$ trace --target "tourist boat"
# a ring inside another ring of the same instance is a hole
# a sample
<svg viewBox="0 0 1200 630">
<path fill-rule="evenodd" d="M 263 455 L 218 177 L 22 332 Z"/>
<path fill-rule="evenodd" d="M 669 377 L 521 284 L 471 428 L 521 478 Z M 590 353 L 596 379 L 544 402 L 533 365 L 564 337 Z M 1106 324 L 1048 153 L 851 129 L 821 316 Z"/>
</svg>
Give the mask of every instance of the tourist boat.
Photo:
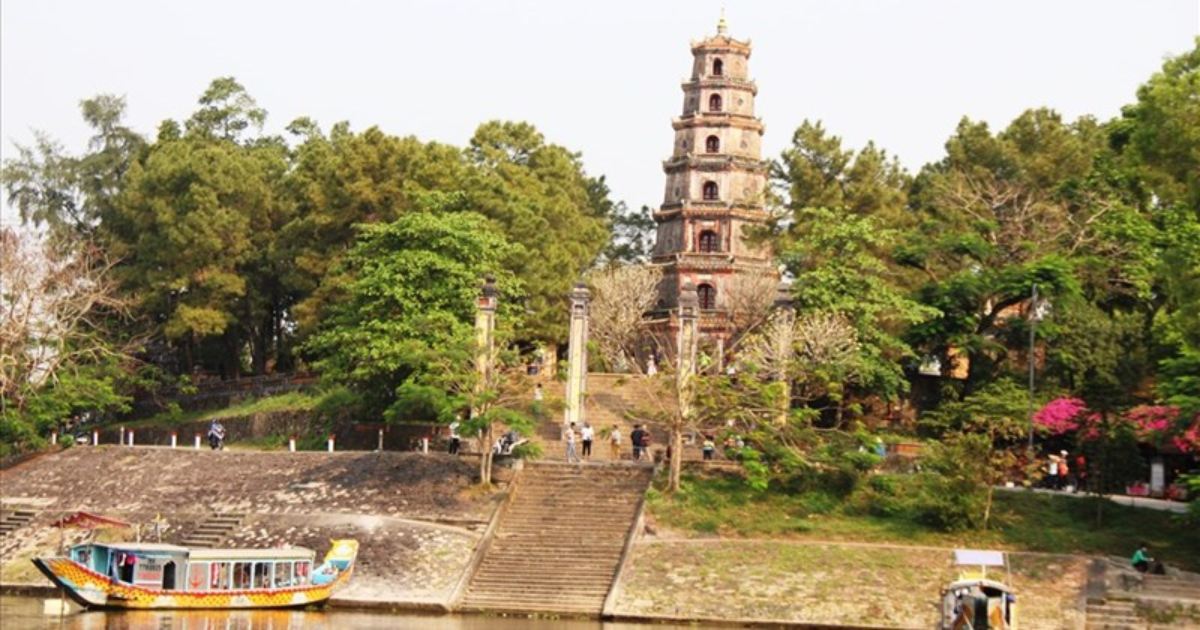
<svg viewBox="0 0 1200 630">
<path fill-rule="evenodd" d="M 942 630 L 1017 630 L 1016 602 L 1015 593 L 1008 585 L 1011 580 L 1006 554 L 999 551 L 973 550 L 955 550 L 955 565 L 960 568 L 960 575 L 941 591 L 941 622 L 939 626 Z M 1003 567 L 1006 573 L 1004 582 L 988 576 L 988 567 Z M 976 567 L 966 570 L 962 567 Z"/>
<path fill-rule="evenodd" d="M 156 543 L 107 543 L 91 542 L 73 546 L 68 555 L 32 559 L 37 568 L 76 602 L 87 608 L 148 609 L 231 609 L 303 607 L 323 604 L 351 578 L 358 550 L 358 540 L 333 540 L 322 564 L 315 566 L 315 551 L 297 547 L 269 549 L 203 549 Z"/>
</svg>

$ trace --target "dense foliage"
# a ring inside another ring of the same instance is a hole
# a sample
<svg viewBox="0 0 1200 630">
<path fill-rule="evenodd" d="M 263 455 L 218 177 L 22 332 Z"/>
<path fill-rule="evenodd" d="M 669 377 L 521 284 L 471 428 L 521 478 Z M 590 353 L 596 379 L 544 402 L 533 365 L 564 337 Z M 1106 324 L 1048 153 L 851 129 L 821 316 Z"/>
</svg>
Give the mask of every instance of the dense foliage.
<svg viewBox="0 0 1200 630">
<path fill-rule="evenodd" d="M 701 375 L 688 421 L 748 438 L 741 456 L 757 485 L 796 483 L 814 470 L 835 470 L 852 485 L 878 462 L 865 455 L 880 424 L 939 441 L 929 461 L 971 508 L 991 505 L 989 496 L 963 490 L 996 482 L 1023 445 L 1029 409 L 1063 397 L 1043 411 L 1048 441 L 1082 414 L 1106 438 L 1087 448 L 1129 450 L 1138 444 L 1187 445 L 1200 409 L 1200 74 L 1200 40 L 1194 50 L 1166 62 L 1115 120 L 1067 119 L 1049 109 L 1028 109 L 1000 130 L 964 117 L 946 143 L 946 155 L 912 175 L 874 143 L 852 151 L 818 122 L 803 121 L 771 169 L 774 213 L 768 229 L 750 236 L 769 240 L 793 284 L 787 315 L 749 318 L 734 340 L 734 373 Z M 653 223 L 647 207 L 635 212 L 611 198 L 605 179 L 587 174 L 581 155 L 549 142 L 530 123 L 486 121 L 463 148 L 338 123 L 326 130 L 305 117 L 288 124 L 286 138 L 262 134 L 266 112 L 235 79 L 221 77 L 208 86 L 190 119 L 162 122 L 154 138 L 145 138 L 123 125 L 124 100 L 103 95 L 80 104 L 94 137 L 83 155 L 73 157 L 43 134 L 2 167 L 0 181 L 24 221 L 43 229 L 69 252 L 95 247 L 112 263 L 97 282 L 112 283 L 111 301 L 87 312 L 69 338 L 100 346 L 57 373 L 5 374 L 2 425 L 5 441 L 31 441 L 58 417 L 100 407 L 120 409 L 148 366 L 169 377 L 202 373 L 229 377 L 310 368 L 346 389 L 363 416 L 451 420 L 466 411 L 490 422 L 503 419 L 513 379 L 471 383 L 473 305 L 484 273 L 494 275 L 501 294 L 502 348 L 496 365 L 517 366 L 503 351 L 564 340 L 567 291 L 592 267 L 645 262 Z M 637 312 L 616 325 L 613 363 L 634 362 Z M 956 504 L 929 516 L 957 528 Z M 1024 381 L 1032 363 L 1038 382 L 1031 402 Z M 19 300 L 4 293 L 2 317 L 11 318 Z M 47 340 L 5 354 L 30 358 Z M 919 373 L 922 364 L 942 366 L 935 378 Z"/>
</svg>

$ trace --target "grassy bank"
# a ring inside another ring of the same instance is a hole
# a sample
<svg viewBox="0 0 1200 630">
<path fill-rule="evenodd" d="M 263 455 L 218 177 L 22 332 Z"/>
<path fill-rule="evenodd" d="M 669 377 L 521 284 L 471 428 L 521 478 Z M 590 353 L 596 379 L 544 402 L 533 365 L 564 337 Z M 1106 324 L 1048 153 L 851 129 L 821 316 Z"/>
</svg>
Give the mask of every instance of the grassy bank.
<svg viewBox="0 0 1200 630">
<path fill-rule="evenodd" d="M 1021 492 L 997 492 L 991 526 L 986 530 L 943 532 L 900 516 L 869 515 L 851 507 L 857 502 L 853 493 L 843 498 L 823 491 L 755 493 L 736 475 L 701 477 L 687 476 L 682 492 L 672 497 L 653 491 L 647 503 L 657 525 L 695 536 L 712 535 L 751 538 L 769 537 L 950 547 L 961 546 L 1066 554 L 1129 556 L 1142 539 L 1149 543 L 1154 556 L 1187 570 L 1200 571 L 1200 532 L 1178 515 L 1155 510 L 1134 508 L 1088 497 Z M 1097 501 L 1101 501 L 1102 521 L 1097 525 Z"/>
<path fill-rule="evenodd" d="M 249 399 L 232 406 L 218 409 L 194 411 L 166 411 L 144 419 L 123 423 L 127 427 L 134 428 L 150 426 L 159 426 L 170 427 L 193 422 L 205 422 L 215 419 L 228 419 L 246 417 L 261 413 L 270 413 L 292 411 L 312 411 L 323 399 L 325 394 L 317 392 L 291 392 L 276 396 Z"/>
</svg>

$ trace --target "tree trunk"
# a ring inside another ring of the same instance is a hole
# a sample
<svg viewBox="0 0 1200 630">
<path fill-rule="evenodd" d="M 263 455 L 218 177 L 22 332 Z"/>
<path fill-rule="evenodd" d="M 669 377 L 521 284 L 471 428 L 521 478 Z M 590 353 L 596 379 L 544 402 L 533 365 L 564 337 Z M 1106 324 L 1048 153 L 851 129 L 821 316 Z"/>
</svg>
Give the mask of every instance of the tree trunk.
<svg viewBox="0 0 1200 630">
<path fill-rule="evenodd" d="M 669 492 L 677 492 L 681 486 L 682 441 L 682 422 L 677 422 L 672 428 L 670 440 L 670 449 L 671 455 L 669 463 Z"/>
</svg>

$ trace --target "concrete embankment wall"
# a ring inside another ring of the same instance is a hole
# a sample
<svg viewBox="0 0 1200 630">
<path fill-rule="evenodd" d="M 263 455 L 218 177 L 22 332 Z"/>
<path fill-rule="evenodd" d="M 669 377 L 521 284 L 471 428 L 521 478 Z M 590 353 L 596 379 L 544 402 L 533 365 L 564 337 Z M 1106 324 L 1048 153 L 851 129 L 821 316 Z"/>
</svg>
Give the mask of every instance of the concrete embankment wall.
<svg viewBox="0 0 1200 630">
<path fill-rule="evenodd" d="M 69 448 L 0 473 L 4 510 L 27 509 L 38 512 L 33 521 L 0 539 L 0 583 L 44 583 L 27 559 L 55 550 L 61 533 L 50 525 L 63 516 L 81 510 L 128 521 L 140 527 L 139 532 L 105 531 L 102 536 L 133 537 L 180 544 L 215 514 L 239 515 L 238 522 L 220 542 L 220 546 L 261 548 L 286 544 L 311 548 L 323 555 L 330 538 L 351 537 L 362 542 L 359 569 L 345 596 L 368 601 L 381 598 L 420 607 L 447 600 L 493 512 L 500 493 L 480 491 L 475 485 L 478 460 L 441 454 L 344 452 L 263 452 L 110 446 Z M 67 531 L 66 543 L 82 539 L 88 533 Z M 500 470 L 498 482 L 510 478 L 511 471 Z"/>
</svg>

